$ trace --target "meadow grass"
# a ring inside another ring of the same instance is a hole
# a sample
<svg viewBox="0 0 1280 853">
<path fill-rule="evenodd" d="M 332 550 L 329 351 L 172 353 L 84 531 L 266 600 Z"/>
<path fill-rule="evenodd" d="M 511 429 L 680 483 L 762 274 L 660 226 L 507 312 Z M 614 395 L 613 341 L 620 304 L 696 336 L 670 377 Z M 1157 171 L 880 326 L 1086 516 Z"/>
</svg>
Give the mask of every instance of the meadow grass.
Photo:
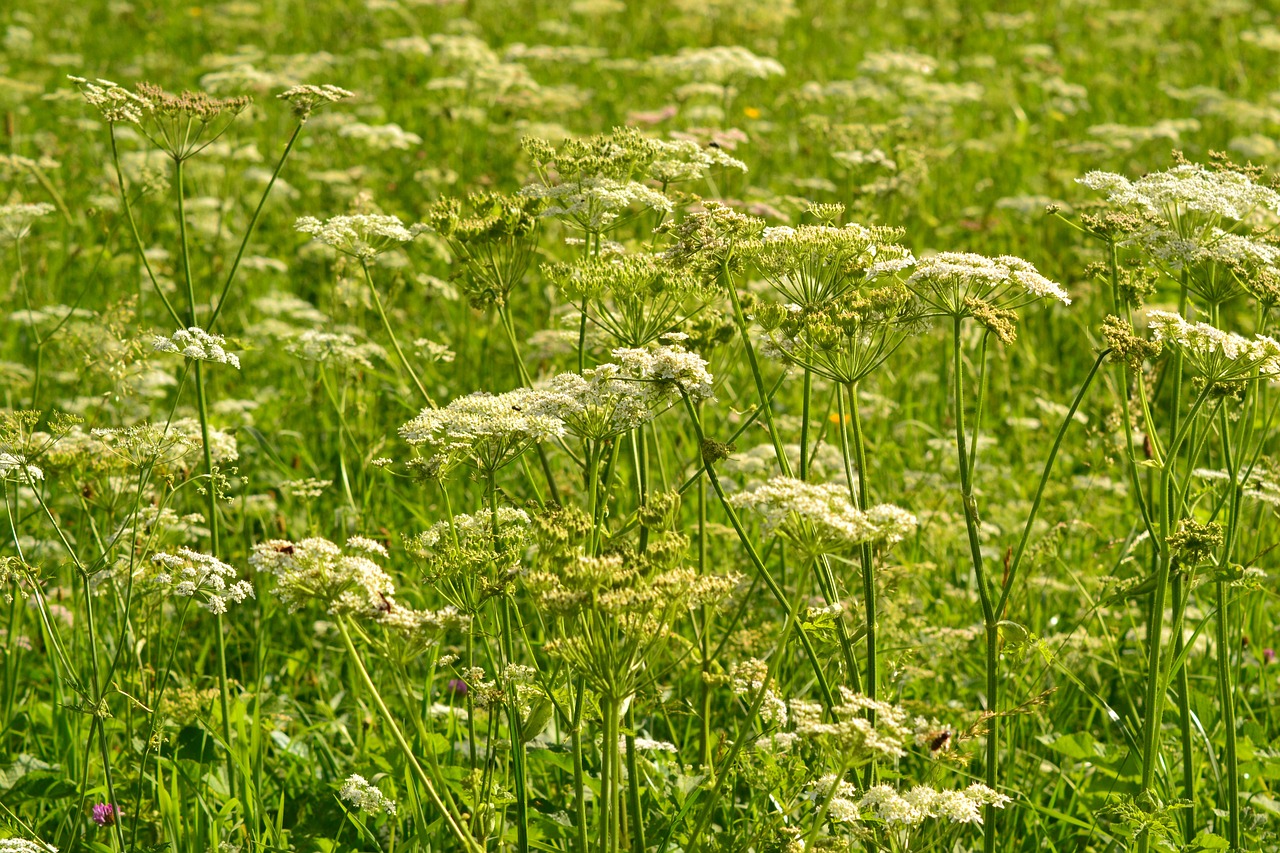
<svg viewBox="0 0 1280 853">
<path fill-rule="evenodd" d="M 1125 4 L 1094 0 L 1012 9 L 992 3 L 861 4 L 779 0 L 534 3 L 530 0 L 236 0 L 215 4 L 53 1 L 0 10 L 0 294 L 0 851 L 518 851 L 704 853 L 831 851 L 1280 851 L 1273 570 L 1278 535 L 1280 197 L 1268 168 L 1280 162 L 1280 36 L 1267 5 L 1241 0 Z"/>
</svg>

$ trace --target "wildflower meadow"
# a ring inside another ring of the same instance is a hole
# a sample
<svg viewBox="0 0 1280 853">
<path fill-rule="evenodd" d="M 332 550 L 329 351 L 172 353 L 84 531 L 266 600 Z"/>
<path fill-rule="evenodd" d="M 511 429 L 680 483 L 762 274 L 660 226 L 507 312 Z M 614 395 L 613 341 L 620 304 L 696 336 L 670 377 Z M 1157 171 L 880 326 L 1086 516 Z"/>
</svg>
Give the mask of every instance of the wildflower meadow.
<svg viewBox="0 0 1280 853">
<path fill-rule="evenodd" d="M 0 16 L 0 853 L 347 853 L 1280 852 L 1280 600 L 1280 26 L 1263 0 L 1072 0 L 1028 6 L 979 0 L 563 0 L 7 0 Z"/>
</svg>

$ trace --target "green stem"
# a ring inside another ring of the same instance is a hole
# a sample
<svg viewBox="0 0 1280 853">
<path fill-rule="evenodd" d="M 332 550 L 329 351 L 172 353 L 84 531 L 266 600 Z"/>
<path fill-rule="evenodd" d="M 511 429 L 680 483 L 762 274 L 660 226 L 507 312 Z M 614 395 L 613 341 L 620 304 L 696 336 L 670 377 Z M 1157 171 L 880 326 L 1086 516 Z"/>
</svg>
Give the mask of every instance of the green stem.
<svg viewBox="0 0 1280 853">
<path fill-rule="evenodd" d="M 388 336 L 399 361 L 428 405 L 434 409 L 437 405 L 425 388 L 406 356 L 392 328 L 377 289 L 374 285 L 367 263 L 362 259 L 360 264 L 376 310 L 384 330 Z"/>
<path fill-rule="evenodd" d="M 985 666 L 988 720 L 985 777 L 986 784 L 994 790 L 998 787 L 999 731 L 998 700 L 998 666 L 999 626 L 984 568 L 979 533 L 979 518 L 971 480 L 973 466 L 966 449 L 966 437 L 964 411 L 964 371 L 961 336 L 962 318 L 956 316 L 953 325 L 954 408 L 958 465 L 961 483 L 961 495 L 972 564 L 982 609 L 986 640 Z M 997 813 L 993 804 L 984 807 L 984 853 L 995 853 L 997 833 Z M 975 422 L 973 440 L 976 451 L 980 423 Z"/>
<path fill-rule="evenodd" d="M 305 122 L 299 122 L 294 129 L 261 196 L 247 227 L 223 286 L 217 302 L 207 323 L 206 330 L 211 332 L 226 303 L 228 295 L 249 242 L 253 234 L 266 202 L 303 127 Z"/>
<path fill-rule="evenodd" d="M 791 477 L 792 472 L 775 420 L 769 396 L 766 391 L 754 347 L 751 341 L 747 320 L 734 284 L 727 270 L 722 270 L 721 276 L 723 285 L 730 295 L 735 319 L 765 418 L 781 472 L 784 476 Z"/>
<path fill-rule="evenodd" d="M 454 835 L 470 853 L 485 853 L 484 848 L 480 846 L 474 838 L 462 828 L 440 797 L 435 787 L 412 751 L 402 731 L 378 691 L 352 641 L 344 616 L 338 616 L 335 620 L 347 651 L 383 720 L 412 770 L 427 793 L 429 799 L 439 812 L 443 820 Z"/>
<path fill-rule="evenodd" d="M 745 530 L 719 479 L 713 462 L 704 455 L 703 460 L 707 475 L 720 503 L 746 552 L 751 563 L 778 603 L 786 610 L 789 619 L 796 619 L 795 608 L 763 562 Z M 806 631 L 801 626 L 798 632 L 801 643 L 810 661 L 816 679 L 828 709 L 834 705 L 834 699 L 819 658 Z M 706 438 L 697 413 L 686 394 L 684 399 L 695 429 L 699 447 L 706 447 Z"/>
</svg>

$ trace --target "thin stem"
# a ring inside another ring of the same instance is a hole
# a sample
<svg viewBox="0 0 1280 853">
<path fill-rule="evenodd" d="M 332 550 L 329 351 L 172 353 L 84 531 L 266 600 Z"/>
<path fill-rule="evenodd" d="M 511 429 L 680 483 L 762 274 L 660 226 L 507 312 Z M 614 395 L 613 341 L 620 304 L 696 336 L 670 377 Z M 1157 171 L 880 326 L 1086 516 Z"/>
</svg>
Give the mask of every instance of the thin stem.
<svg viewBox="0 0 1280 853">
<path fill-rule="evenodd" d="M 435 787 L 412 751 L 401 729 L 382 698 L 353 643 L 344 616 L 338 616 L 335 621 L 348 653 L 397 745 L 416 776 L 426 791 L 429 799 L 440 813 L 445 823 L 466 849 L 472 853 L 484 853 L 484 848 L 468 833 L 463 829 L 438 794 Z"/>
<path fill-rule="evenodd" d="M 295 127 L 260 198 L 246 229 L 216 304 L 207 322 L 206 331 L 212 331 L 215 324 L 226 304 L 228 295 L 249 242 L 253 234 L 266 202 L 303 127 L 305 122 L 299 122 Z"/>
<path fill-rule="evenodd" d="M 431 408 L 437 408 L 437 405 L 428 392 L 405 355 L 386 314 L 383 303 L 377 290 L 373 283 L 367 263 L 362 259 L 360 264 L 376 310 L 382 325 L 390 340 L 399 361 L 424 399 Z"/>
</svg>

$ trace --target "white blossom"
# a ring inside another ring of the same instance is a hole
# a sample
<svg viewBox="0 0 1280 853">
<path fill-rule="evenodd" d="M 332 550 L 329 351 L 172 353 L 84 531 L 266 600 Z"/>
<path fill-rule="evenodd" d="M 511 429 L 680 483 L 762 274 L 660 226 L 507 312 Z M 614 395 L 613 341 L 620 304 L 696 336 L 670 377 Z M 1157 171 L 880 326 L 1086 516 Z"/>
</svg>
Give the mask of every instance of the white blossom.
<svg viewBox="0 0 1280 853">
<path fill-rule="evenodd" d="M 185 329 L 178 329 L 170 337 L 158 336 L 154 338 L 153 346 L 156 351 L 180 354 L 189 359 L 229 365 L 239 370 L 241 365 L 238 356 L 224 349 L 226 342 L 223 336 L 209 333 L 198 327 L 194 326 Z"/>
<path fill-rule="evenodd" d="M 382 793 L 377 787 L 358 774 L 352 774 L 347 779 L 339 792 L 339 796 L 358 811 L 371 814 L 384 813 L 388 815 L 396 815 L 396 806 L 395 802 Z"/>
</svg>

